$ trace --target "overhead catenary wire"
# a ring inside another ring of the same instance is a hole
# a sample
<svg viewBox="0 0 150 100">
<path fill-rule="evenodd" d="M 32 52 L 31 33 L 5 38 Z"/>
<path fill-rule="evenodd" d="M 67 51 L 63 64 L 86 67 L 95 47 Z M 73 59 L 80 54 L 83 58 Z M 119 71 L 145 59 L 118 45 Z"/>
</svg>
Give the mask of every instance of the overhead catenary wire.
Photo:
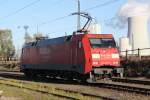
<svg viewBox="0 0 150 100">
<path fill-rule="evenodd" d="M 88 11 L 93 10 L 97 8 L 103 7 L 117 2 L 121 0 L 109 0 L 109 1 L 102 3 L 92 7 L 86 9 L 83 11 Z M 102 22 L 106 23 L 108 21 L 116 19 L 116 16 L 114 16 L 108 19 L 105 19 L 100 22 Z"/>
<path fill-rule="evenodd" d="M 14 15 L 18 13 L 31 6 L 39 2 L 40 1 L 42 0 L 36 0 L 32 2 L 17 10 L 1 18 L 2 19 L 4 19 Z M 96 5 L 96 6 L 85 9 L 85 11 L 92 10 L 96 8 L 97 8 L 108 5 L 109 4 L 113 3 L 117 1 L 120 1 L 118 0 L 111 0 L 102 4 Z M 45 22 L 40 23 L 39 25 L 43 25 L 46 24 L 56 21 L 64 19 L 67 17 L 71 16 L 71 13 L 70 15 L 58 17 L 58 18 Z M 57 3 L 58 2 L 61 0 L 59 0 L 57 1 L 56 0 L 56 5 Z"/>
<path fill-rule="evenodd" d="M 2 19 L 7 18 L 14 15 L 18 13 L 31 6 L 39 2 L 40 1 L 42 0 L 36 0 L 32 2 L 17 10 L 11 13 L 10 13 L 7 15 L 1 18 Z"/>
<path fill-rule="evenodd" d="M 114 3 L 118 1 L 121 1 L 119 0 L 112 0 L 105 2 L 101 4 L 99 4 L 95 6 L 85 9 L 85 11 L 87 11 L 91 10 L 105 6 L 109 5 L 110 4 Z"/>
<path fill-rule="evenodd" d="M 54 22 L 60 20 L 62 20 L 66 18 L 71 16 L 71 14 L 68 15 L 59 17 L 58 17 L 54 19 L 40 23 L 41 24 L 37 24 L 40 26 Z"/>
<path fill-rule="evenodd" d="M 84 11 L 87 11 L 95 9 L 100 7 L 107 6 L 108 5 L 116 2 L 120 0 L 110 0 L 108 1 L 95 6 L 85 9 Z M 43 22 L 39 24 L 38 25 L 38 26 L 42 26 L 43 25 L 52 23 L 56 21 L 62 20 L 68 17 L 72 16 L 72 14 L 70 14 L 68 15 L 59 17 L 48 21 Z M 104 22 L 106 21 L 105 19 Z M 111 19 L 112 19 L 112 18 L 111 17 Z M 107 20 L 108 20 L 108 19 L 107 18 Z"/>
<path fill-rule="evenodd" d="M 47 34 L 56 33 L 67 33 L 66 30 L 70 30 L 70 31 L 75 28 L 77 27 L 75 26 L 68 26 L 70 27 L 60 29 L 56 31 L 53 31 Z M 69 34 L 68 33 L 68 35 L 69 35 Z"/>
<path fill-rule="evenodd" d="M 5 16 L 1 18 L 0 19 L 4 19 L 14 15 L 22 11 L 27 8 L 28 8 L 33 5 L 41 1 L 42 0 L 36 0 L 28 4 L 21 8 L 20 8 L 17 10 L 8 14 Z M 57 0 L 53 5 L 59 4 L 57 3 L 64 0 Z M 4 0 L 7 1 L 9 0 Z"/>
<path fill-rule="evenodd" d="M 65 0 L 58 0 L 54 2 L 53 6 L 63 2 Z"/>
<path fill-rule="evenodd" d="M 85 9 L 84 11 L 92 10 L 96 8 L 102 7 L 108 5 L 112 3 L 114 3 L 120 0 L 111 0 L 109 1 L 108 1 L 102 4 L 96 5 L 96 6 Z M 43 25 L 47 24 L 60 20 L 64 19 L 72 15 L 70 13 L 70 15 L 58 17 L 58 18 L 48 21 L 43 22 L 39 24 L 40 26 Z"/>
</svg>

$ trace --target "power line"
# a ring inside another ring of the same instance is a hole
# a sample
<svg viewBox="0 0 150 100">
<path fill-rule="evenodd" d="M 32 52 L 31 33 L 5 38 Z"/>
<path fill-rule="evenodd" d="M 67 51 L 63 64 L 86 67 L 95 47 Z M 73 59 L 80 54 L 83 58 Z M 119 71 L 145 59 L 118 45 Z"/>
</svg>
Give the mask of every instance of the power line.
<svg viewBox="0 0 150 100">
<path fill-rule="evenodd" d="M 38 26 L 40 26 L 50 23 L 60 20 L 64 19 L 72 15 L 70 14 L 68 15 L 59 17 L 48 21 L 43 22 L 38 24 Z M 59 0 L 55 1 L 55 2 L 52 6 L 56 5 L 64 1 L 62 0 Z"/>
<path fill-rule="evenodd" d="M 71 16 L 71 14 L 68 15 L 60 17 L 47 21 L 37 24 L 36 29 L 37 27 L 37 34 L 39 31 L 39 26 L 42 26 L 56 21 L 65 19 L 66 18 Z"/>
<path fill-rule="evenodd" d="M 46 21 L 39 24 L 39 26 L 40 26 L 50 23 L 60 20 L 64 19 L 71 16 L 71 14 L 68 15 L 56 18 L 52 20 Z"/>
<path fill-rule="evenodd" d="M 119 0 L 111 0 L 109 1 L 108 1 L 104 3 L 97 5 L 96 6 L 85 9 L 85 11 L 91 10 L 101 7 L 106 6 L 110 4 L 114 3 L 118 1 L 121 1 Z"/>
<path fill-rule="evenodd" d="M 0 19 L 7 18 L 14 15 L 18 13 L 31 6 L 39 2 L 40 1 L 42 0 L 36 0 L 32 2 L 17 10 L 7 15 Z"/>
<path fill-rule="evenodd" d="M 109 1 L 108 1 L 102 4 L 100 4 L 90 8 L 88 8 L 84 11 L 90 10 L 94 10 L 93 9 L 105 6 L 116 2 L 120 0 L 111 0 Z M 41 26 L 47 24 L 52 23 L 56 21 L 65 19 L 66 18 L 71 16 L 71 14 L 68 14 L 70 15 L 59 17 L 57 18 L 52 20 L 40 23 L 39 26 Z M 104 21 L 106 21 L 105 19 Z M 108 19 L 107 18 L 107 20 L 108 20 Z"/>
<path fill-rule="evenodd" d="M 64 32 L 65 34 L 66 30 L 71 30 L 69 29 L 73 30 L 71 29 L 76 28 L 76 26 L 72 26 L 70 27 L 69 27 L 61 29 L 56 30 L 49 33 L 49 34 L 54 33 L 63 33 Z"/>
<path fill-rule="evenodd" d="M 102 4 L 100 4 L 90 8 L 88 8 L 84 11 L 91 10 L 92 10 L 96 8 L 102 7 L 108 5 L 112 3 L 114 3 L 120 0 L 111 0 Z M 38 25 L 43 25 L 48 24 L 59 20 L 66 19 L 64 18 L 68 17 L 72 15 L 68 15 L 66 16 L 58 17 L 58 18 L 48 21 L 41 23 Z"/>
<path fill-rule="evenodd" d="M 54 2 L 53 6 L 59 4 L 57 3 L 61 3 L 65 0 L 58 0 Z"/>
</svg>

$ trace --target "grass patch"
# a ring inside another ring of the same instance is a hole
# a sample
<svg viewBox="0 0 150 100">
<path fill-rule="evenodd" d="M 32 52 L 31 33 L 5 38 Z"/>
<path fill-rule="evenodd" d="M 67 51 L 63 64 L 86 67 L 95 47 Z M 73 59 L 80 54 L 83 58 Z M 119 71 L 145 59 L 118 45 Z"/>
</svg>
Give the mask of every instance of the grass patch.
<svg viewBox="0 0 150 100">
<path fill-rule="evenodd" d="M 1 84 L 0 85 L 0 90 L 4 91 L 3 92 L 2 96 L 10 97 L 21 98 L 23 100 L 56 100 L 60 99 L 60 98 L 52 96 L 53 95 L 50 95 L 38 92 L 31 91 L 26 89 L 22 89 L 14 87 Z"/>
<path fill-rule="evenodd" d="M 58 95 L 69 97 L 70 97 L 82 100 L 100 100 L 100 98 L 91 97 L 87 96 L 84 96 L 79 93 L 68 92 L 61 90 L 57 90 L 55 87 L 48 84 L 42 83 L 33 82 L 25 81 L 16 80 L 14 79 L 0 78 L 0 84 L 3 84 L 1 85 L 0 86 L 0 90 L 3 90 L 4 92 L 4 95 L 9 96 L 15 96 L 23 98 L 23 100 L 59 100 L 57 99 L 61 97 L 55 98 L 58 96 L 54 96 L 55 94 Z M 6 86 L 5 87 L 8 85 L 9 88 L 3 88 L 2 86 Z M 15 89 L 10 89 L 13 88 L 16 87 Z M 41 93 L 41 92 L 45 92 L 46 93 Z M 6 91 L 8 92 L 5 93 L 5 91 Z M 3 85 L 4 84 L 6 85 Z"/>
</svg>

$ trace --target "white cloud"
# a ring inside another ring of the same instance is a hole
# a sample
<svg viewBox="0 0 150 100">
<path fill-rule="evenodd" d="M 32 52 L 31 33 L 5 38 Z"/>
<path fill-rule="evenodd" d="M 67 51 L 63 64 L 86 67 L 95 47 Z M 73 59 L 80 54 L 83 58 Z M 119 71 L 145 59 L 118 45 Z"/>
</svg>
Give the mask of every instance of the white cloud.
<svg viewBox="0 0 150 100">
<path fill-rule="evenodd" d="M 129 0 L 126 4 L 122 6 L 118 14 L 120 17 L 129 17 L 143 15 L 148 15 L 149 17 L 150 13 L 150 0 Z"/>
<path fill-rule="evenodd" d="M 150 0 L 128 0 L 127 3 L 122 6 L 119 10 L 115 18 L 109 21 L 107 24 L 108 25 L 115 28 L 124 28 L 126 25 L 128 17 L 137 16 L 142 16 L 140 15 L 148 16 L 150 19 Z"/>
</svg>

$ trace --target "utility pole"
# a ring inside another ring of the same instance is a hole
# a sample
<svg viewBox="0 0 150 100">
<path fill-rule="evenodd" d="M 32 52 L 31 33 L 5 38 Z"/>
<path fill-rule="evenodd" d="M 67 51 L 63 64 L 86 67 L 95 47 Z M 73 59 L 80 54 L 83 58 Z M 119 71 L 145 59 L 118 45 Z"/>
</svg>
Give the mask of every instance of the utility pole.
<svg viewBox="0 0 150 100">
<path fill-rule="evenodd" d="M 78 1 L 78 10 L 77 23 L 77 30 L 80 30 L 80 0 L 76 0 Z"/>
<path fill-rule="evenodd" d="M 29 33 L 27 31 L 29 27 L 30 26 L 25 25 L 24 27 L 25 31 L 25 34 Z"/>
<path fill-rule="evenodd" d="M 37 35 L 39 32 L 39 28 L 37 24 Z"/>
</svg>

